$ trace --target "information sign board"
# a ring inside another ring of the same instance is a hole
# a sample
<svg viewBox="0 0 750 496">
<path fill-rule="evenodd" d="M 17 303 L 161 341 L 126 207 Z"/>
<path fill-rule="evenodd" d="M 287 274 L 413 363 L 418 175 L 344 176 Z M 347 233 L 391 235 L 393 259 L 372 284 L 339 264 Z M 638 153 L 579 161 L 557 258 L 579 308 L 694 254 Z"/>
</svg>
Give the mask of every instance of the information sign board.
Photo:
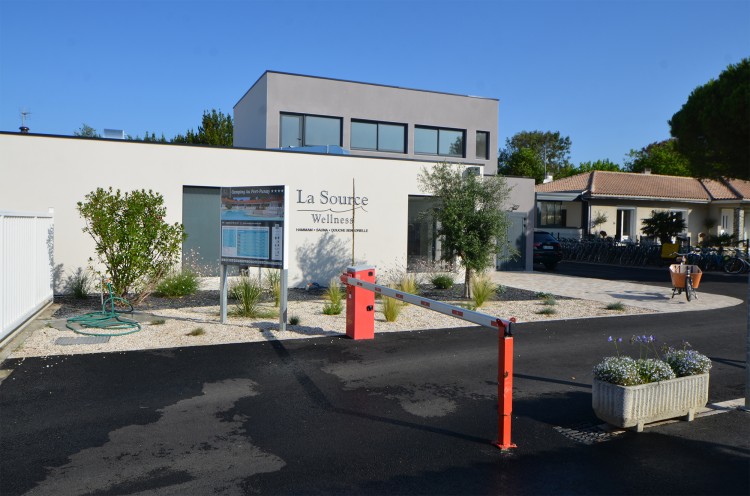
<svg viewBox="0 0 750 496">
<path fill-rule="evenodd" d="M 245 187 L 221 187 L 221 211 L 220 215 L 221 233 L 221 264 L 283 269 L 287 268 L 285 249 L 287 243 L 285 225 L 288 210 L 285 186 L 249 186 Z"/>
</svg>

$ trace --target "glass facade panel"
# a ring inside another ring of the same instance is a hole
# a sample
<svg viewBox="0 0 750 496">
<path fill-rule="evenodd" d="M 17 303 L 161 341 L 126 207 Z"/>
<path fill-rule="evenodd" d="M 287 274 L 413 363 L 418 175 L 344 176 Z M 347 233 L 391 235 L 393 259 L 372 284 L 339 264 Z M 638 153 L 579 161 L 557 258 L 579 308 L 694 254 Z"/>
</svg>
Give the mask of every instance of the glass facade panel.
<svg viewBox="0 0 750 496">
<path fill-rule="evenodd" d="M 431 154 L 436 155 L 438 151 L 438 129 L 415 127 L 414 136 L 414 153 Z"/>
<path fill-rule="evenodd" d="M 377 148 L 381 151 L 387 151 L 403 153 L 405 152 L 405 125 L 400 125 L 378 123 L 378 144 Z"/>
<path fill-rule="evenodd" d="M 281 148 L 294 147 L 302 146 L 302 137 L 301 133 L 302 123 L 302 116 L 294 115 L 281 115 L 280 144 Z"/>
<path fill-rule="evenodd" d="M 305 116 L 304 137 L 304 146 L 329 145 L 341 146 L 341 119 L 337 118 L 310 116 Z"/>
<path fill-rule="evenodd" d="M 439 200 L 433 197 L 409 196 L 408 201 L 407 261 L 407 269 L 413 271 L 424 270 L 424 268 L 434 266 L 434 262 L 441 261 L 442 249 L 440 238 L 436 235 L 438 224 L 431 211 L 439 205 Z"/>
<path fill-rule="evenodd" d="M 373 123 L 352 121 L 351 126 L 351 148 L 373 150 L 377 150 L 378 140 L 378 133 L 377 124 Z"/>
<path fill-rule="evenodd" d="M 489 159 L 489 133 L 482 131 L 476 131 L 476 158 L 482 159 L 486 160 Z"/>
<path fill-rule="evenodd" d="M 438 154 L 441 155 L 459 157 L 463 157 L 463 143 L 464 141 L 463 132 L 450 130 L 440 129 L 439 132 L 439 145 Z"/>
</svg>

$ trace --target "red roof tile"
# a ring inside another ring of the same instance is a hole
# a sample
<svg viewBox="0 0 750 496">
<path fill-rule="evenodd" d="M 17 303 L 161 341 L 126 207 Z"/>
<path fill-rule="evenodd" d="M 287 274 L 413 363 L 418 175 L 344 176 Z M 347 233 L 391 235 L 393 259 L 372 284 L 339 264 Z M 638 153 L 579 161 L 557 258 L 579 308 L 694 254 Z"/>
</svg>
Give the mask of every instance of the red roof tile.
<svg viewBox="0 0 750 496">
<path fill-rule="evenodd" d="M 643 198 L 689 200 L 704 202 L 714 200 L 733 200 L 750 199 L 750 181 L 738 180 L 700 180 L 695 178 L 650 174 L 603 171 L 593 171 L 564 178 L 536 186 L 536 192 L 587 192 L 591 198 Z"/>
</svg>

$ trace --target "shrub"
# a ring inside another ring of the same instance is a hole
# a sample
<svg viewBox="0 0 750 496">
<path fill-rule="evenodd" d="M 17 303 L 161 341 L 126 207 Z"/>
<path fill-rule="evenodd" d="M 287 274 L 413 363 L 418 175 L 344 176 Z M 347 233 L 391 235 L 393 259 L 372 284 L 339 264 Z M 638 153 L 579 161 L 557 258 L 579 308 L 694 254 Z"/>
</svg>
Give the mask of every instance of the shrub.
<svg viewBox="0 0 750 496">
<path fill-rule="evenodd" d="M 153 325 L 162 325 L 166 323 L 166 320 L 164 319 L 157 319 L 150 321 L 150 324 Z"/>
<path fill-rule="evenodd" d="M 155 293 L 160 296 L 171 298 L 181 297 L 195 294 L 198 290 L 200 283 L 198 274 L 192 270 L 184 267 L 182 270 L 174 270 L 165 276 L 156 286 Z"/>
<path fill-rule="evenodd" d="M 637 360 L 627 356 L 621 356 L 618 344 L 623 342 L 622 338 L 614 339 L 611 335 L 607 340 L 613 343 L 618 353 L 618 357 L 607 357 L 593 368 L 593 372 L 596 379 L 618 385 L 629 386 L 667 380 L 687 376 L 707 373 L 711 367 L 711 359 L 691 349 L 687 349 L 690 343 L 684 343 L 684 347 L 681 351 L 668 347 L 663 359 L 659 358 L 655 344 L 656 340 L 653 336 L 640 336 L 634 335 L 630 340 L 631 344 L 638 344 L 640 356 Z M 649 358 L 648 354 L 653 354 L 656 358 Z"/>
<path fill-rule="evenodd" d="M 263 310 L 260 306 L 263 290 L 262 286 L 257 280 L 246 275 L 242 275 L 239 279 L 230 289 L 230 295 L 238 301 L 231 315 L 244 317 L 257 318 L 273 317 L 276 313 Z"/>
<path fill-rule="evenodd" d="M 203 335 L 205 334 L 205 330 L 203 328 L 199 327 L 194 329 L 185 335 L 190 336 L 198 336 Z"/>
<path fill-rule="evenodd" d="M 608 304 L 604 307 L 608 310 L 611 310 L 622 311 L 626 308 L 622 302 L 613 302 Z"/>
<path fill-rule="evenodd" d="M 435 276 L 431 279 L 431 283 L 438 289 L 448 289 L 452 287 L 454 283 L 454 280 L 452 276 L 448 274 L 440 274 Z"/>
<path fill-rule="evenodd" d="M 555 297 L 553 295 L 549 295 L 549 296 L 543 299 L 542 300 L 542 304 L 546 306 L 555 306 L 557 305 L 557 301 Z"/>
<path fill-rule="evenodd" d="M 645 383 L 656 382 L 665 380 L 674 379 L 676 376 L 669 364 L 661 360 L 652 358 L 648 359 L 642 359 L 636 360 L 636 365 L 641 383 Z"/>
<path fill-rule="evenodd" d="M 292 325 L 298 325 L 302 322 L 301 321 L 300 317 L 296 316 L 290 316 L 289 320 L 289 324 Z"/>
<path fill-rule="evenodd" d="M 98 261 L 105 267 L 117 296 L 125 296 L 132 287 L 140 286 L 141 290 L 136 302 L 144 300 L 155 285 L 179 259 L 181 245 L 186 236 L 180 223 L 169 224 L 164 221 L 166 214 L 163 197 L 152 191 L 138 190 L 122 194 L 119 189 L 115 191 L 111 187 L 107 190 L 100 188 L 86 195 L 85 202 L 77 202 L 77 208 L 85 223 L 83 231 L 93 238 Z M 89 261 L 93 268 L 94 261 L 91 257 Z"/>
<path fill-rule="evenodd" d="M 327 315 L 339 315 L 343 310 L 342 297 L 342 293 L 338 278 L 333 277 L 329 282 L 329 286 L 325 293 L 325 297 L 328 301 L 323 308 L 323 313 Z"/>
<path fill-rule="evenodd" d="M 70 291 L 76 299 L 86 299 L 91 289 L 92 283 L 92 278 L 90 272 L 83 269 L 80 266 L 75 273 L 68 277 L 67 284 Z"/>
<path fill-rule="evenodd" d="M 598 380 L 622 386 L 631 386 L 641 384 L 641 379 L 635 359 L 628 356 L 617 356 L 615 357 L 606 357 L 598 364 L 593 369 L 593 376 Z"/>
<path fill-rule="evenodd" d="M 552 307 L 545 307 L 535 313 L 542 315 L 553 315 L 557 313 L 556 309 Z"/>
<path fill-rule="evenodd" d="M 392 322 L 396 321 L 398 317 L 403 306 L 403 302 L 390 297 L 383 296 L 382 302 L 383 308 L 383 313 L 385 318 L 387 322 Z"/>
<path fill-rule="evenodd" d="M 670 349 L 664 354 L 664 359 L 674 371 L 678 377 L 708 373 L 712 366 L 711 360 L 704 355 L 692 349 L 684 349 L 682 350 Z"/>
<path fill-rule="evenodd" d="M 404 274 L 399 281 L 396 286 L 398 290 L 406 293 L 417 294 L 419 293 L 419 285 L 416 278 L 413 274 Z"/>
<path fill-rule="evenodd" d="M 474 305 L 475 308 L 481 308 L 492 296 L 496 290 L 496 285 L 485 275 L 480 275 L 473 278 L 471 282 L 471 292 Z"/>
<path fill-rule="evenodd" d="M 534 294 L 539 299 L 546 299 L 553 296 L 551 293 L 543 292 L 538 292 Z"/>
</svg>

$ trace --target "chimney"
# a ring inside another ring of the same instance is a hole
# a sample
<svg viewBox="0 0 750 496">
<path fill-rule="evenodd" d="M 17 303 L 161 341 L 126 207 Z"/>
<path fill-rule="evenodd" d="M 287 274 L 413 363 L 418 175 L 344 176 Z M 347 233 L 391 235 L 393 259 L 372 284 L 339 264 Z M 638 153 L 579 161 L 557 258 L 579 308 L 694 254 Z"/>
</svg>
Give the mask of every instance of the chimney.
<svg viewBox="0 0 750 496">
<path fill-rule="evenodd" d="M 652 174 L 651 173 L 651 169 L 649 168 L 645 168 L 643 172 L 643 174 L 648 175 Z"/>
<path fill-rule="evenodd" d="M 19 129 L 22 134 L 28 134 L 30 130 L 31 129 L 27 126 L 23 125 L 24 126 L 20 126 Z"/>
<path fill-rule="evenodd" d="M 548 174 L 544 176 L 543 184 L 545 184 L 553 181 L 553 176 L 552 174 Z"/>
</svg>

